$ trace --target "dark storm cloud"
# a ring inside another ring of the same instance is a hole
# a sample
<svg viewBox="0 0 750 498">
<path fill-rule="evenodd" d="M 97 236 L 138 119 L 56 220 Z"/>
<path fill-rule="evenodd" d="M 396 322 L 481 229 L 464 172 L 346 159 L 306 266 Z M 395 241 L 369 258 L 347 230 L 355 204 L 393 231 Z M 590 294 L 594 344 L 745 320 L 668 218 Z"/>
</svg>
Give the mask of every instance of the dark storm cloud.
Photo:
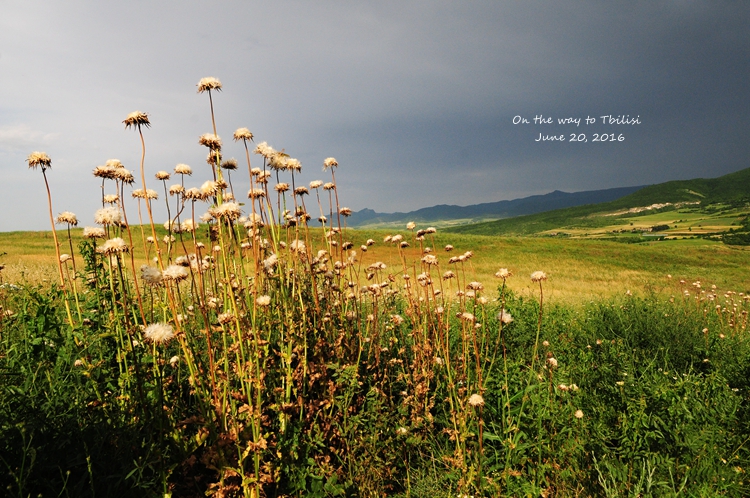
<svg viewBox="0 0 750 498">
<path fill-rule="evenodd" d="M 207 152 L 197 144 L 197 136 L 211 130 L 207 99 L 194 91 L 200 76 L 219 76 L 226 88 L 215 100 L 218 126 L 228 156 L 245 154 L 228 140 L 235 127 L 248 126 L 259 139 L 302 160 L 305 181 L 322 177 L 322 159 L 333 155 L 339 160 L 342 201 L 354 209 L 370 207 L 380 211 L 408 210 L 438 203 L 468 204 L 506 199 L 558 189 L 569 191 L 651 183 L 700 176 L 715 176 L 746 167 L 749 146 L 744 129 L 748 108 L 750 6 L 742 2 L 379 2 L 169 3 L 133 2 L 120 4 L 83 1 L 55 4 L 5 0 L 0 25 L 0 174 L 19 188 L 4 197 L 0 229 L 44 228 L 44 210 L 20 218 L 21 204 L 39 190 L 38 178 L 24 169 L 23 160 L 31 150 L 44 149 L 53 157 L 53 194 L 56 210 L 73 209 L 86 224 L 96 208 L 97 184 L 89 171 L 111 157 L 119 157 L 131 170 L 137 167 L 141 152 L 135 134 L 123 130 L 121 120 L 135 108 L 149 112 L 154 126 L 147 132 L 147 168 L 150 174 L 184 161 L 200 172 Z M 512 125 L 515 114 L 531 118 L 539 114 L 556 118 L 628 114 L 643 121 L 637 126 Z M 624 133 L 626 140 L 618 143 L 535 143 L 538 134 Z"/>
</svg>

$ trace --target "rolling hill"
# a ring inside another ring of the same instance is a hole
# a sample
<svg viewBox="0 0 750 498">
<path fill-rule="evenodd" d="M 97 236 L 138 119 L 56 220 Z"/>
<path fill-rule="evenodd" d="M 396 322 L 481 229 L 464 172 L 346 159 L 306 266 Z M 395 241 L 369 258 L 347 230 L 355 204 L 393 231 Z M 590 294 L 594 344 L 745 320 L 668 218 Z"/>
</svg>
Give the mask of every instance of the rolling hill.
<svg viewBox="0 0 750 498">
<path fill-rule="evenodd" d="M 582 205 L 494 221 L 451 227 L 445 230 L 456 233 L 491 235 L 530 235 L 553 231 L 622 233 L 623 226 L 635 226 L 634 231 L 666 226 L 670 230 L 680 230 L 679 223 L 710 218 L 718 213 L 725 215 L 723 224 L 710 225 L 714 231 L 723 231 L 740 226 L 746 217 L 750 200 L 750 167 L 743 170 L 716 178 L 673 181 L 644 187 L 619 199 L 601 203 Z M 643 218 L 646 222 L 637 226 L 633 219 Z M 705 217 L 688 216 L 689 213 L 703 213 Z M 672 215 L 657 217 L 657 213 L 672 212 Z M 701 223 L 693 223 L 698 228 L 704 228 Z M 665 236 L 671 235 L 665 228 Z M 691 234 L 693 225 L 689 225 Z M 558 235 L 554 232 L 548 235 Z"/>
<path fill-rule="evenodd" d="M 364 209 L 353 213 L 346 222 L 348 226 L 357 228 L 374 227 L 402 226 L 411 221 L 423 224 L 452 225 L 514 217 L 574 206 L 611 201 L 633 193 L 644 187 L 636 186 L 570 193 L 557 190 L 543 195 L 536 195 L 524 198 L 465 206 L 447 205 L 439 205 L 405 213 L 378 213 L 370 209 Z"/>
</svg>

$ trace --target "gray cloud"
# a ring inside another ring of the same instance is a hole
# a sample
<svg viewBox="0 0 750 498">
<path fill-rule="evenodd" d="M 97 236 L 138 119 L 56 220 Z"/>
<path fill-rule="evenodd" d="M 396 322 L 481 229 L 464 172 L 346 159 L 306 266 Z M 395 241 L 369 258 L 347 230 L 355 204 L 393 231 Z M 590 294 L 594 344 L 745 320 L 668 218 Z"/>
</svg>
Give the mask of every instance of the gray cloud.
<svg viewBox="0 0 750 498">
<path fill-rule="evenodd" d="M 27 2 L 5 0 L 0 26 L 0 87 L 0 175 L 17 187 L 3 195 L 0 230 L 46 228 L 41 180 L 24 168 L 26 154 L 41 147 L 54 159 L 51 180 L 56 211 L 72 210 L 90 224 L 100 191 L 90 170 L 114 156 L 133 169 L 139 166 L 140 146 L 137 136 L 120 123 L 135 108 L 148 112 L 154 125 L 146 134 L 148 175 L 183 161 L 206 174 L 205 150 L 196 143 L 199 135 L 211 129 L 207 96 L 196 94 L 196 83 L 202 76 L 217 75 L 226 87 L 215 99 L 218 128 L 228 156 L 241 157 L 245 153 L 228 139 L 235 128 L 245 126 L 277 149 L 283 148 L 302 161 L 305 182 L 322 176 L 322 159 L 333 155 L 339 160 L 342 201 L 354 209 L 370 207 L 380 211 L 410 210 L 438 203 L 468 204 L 506 199 L 558 189 L 570 191 L 659 182 L 672 179 L 719 175 L 746 167 L 750 147 L 743 126 L 748 109 L 750 5 L 740 2 L 452 2 L 216 2 Z M 640 115 L 643 125 L 627 127 L 597 125 L 575 130 L 569 126 L 512 125 L 513 115 L 558 117 L 615 114 Z M 619 143 L 534 143 L 539 133 L 622 132 L 627 140 Z"/>
</svg>

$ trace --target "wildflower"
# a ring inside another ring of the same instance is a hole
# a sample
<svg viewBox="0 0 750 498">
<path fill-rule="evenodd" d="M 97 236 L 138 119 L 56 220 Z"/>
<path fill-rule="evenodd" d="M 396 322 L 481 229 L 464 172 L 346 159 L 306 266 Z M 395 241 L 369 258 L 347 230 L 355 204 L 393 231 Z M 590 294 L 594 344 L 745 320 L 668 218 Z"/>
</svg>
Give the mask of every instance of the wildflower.
<svg viewBox="0 0 750 498">
<path fill-rule="evenodd" d="M 61 254 L 60 258 L 60 262 L 63 263 L 64 263 L 73 259 L 72 258 L 69 254 Z"/>
<path fill-rule="evenodd" d="M 230 313 L 220 313 L 217 318 L 219 323 L 222 324 L 226 324 L 231 323 L 234 319 L 234 315 Z"/>
<path fill-rule="evenodd" d="M 273 188 L 278 192 L 285 192 L 289 190 L 289 185 L 290 184 L 286 183 L 281 182 L 283 183 L 279 183 Z"/>
<path fill-rule="evenodd" d="M 217 78 L 213 77 L 204 77 L 199 81 L 198 85 L 198 93 L 202 93 L 206 91 L 216 90 L 221 92 L 222 86 L 221 82 Z"/>
<path fill-rule="evenodd" d="M 148 118 L 147 114 L 139 111 L 134 111 L 129 114 L 123 122 L 125 125 L 126 129 L 130 127 L 136 127 L 140 128 L 141 126 L 150 127 L 150 122 Z"/>
<path fill-rule="evenodd" d="M 210 212 L 217 218 L 224 217 L 231 220 L 236 220 L 240 217 L 241 213 L 240 207 L 237 203 L 231 202 L 225 202 L 219 206 L 211 209 Z"/>
<path fill-rule="evenodd" d="M 348 217 L 352 215 L 352 211 L 350 208 L 346 207 L 342 207 L 339 211 L 339 213 L 343 216 Z"/>
<path fill-rule="evenodd" d="M 171 281 L 178 282 L 187 278 L 189 274 L 186 268 L 178 264 L 169 265 L 162 273 L 163 279 L 166 281 Z"/>
<path fill-rule="evenodd" d="M 113 194 L 107 194 L 109 195 L 104 195 L 103 200 L 104 203 L 109 204 L 116 204 L 119 200 L 119 195 Z"/>
<path fill-rule="evenodd" d="M 80 367 L 85 365 L 84 361 L 80 359 L 76 359 L 74 363 L 75 368 L 76 367 Z"/>
<path fill-rule="evenodd" d="M 324 172 L 325 170 L 330 168 L 334 168 L 338 166 L 338 163 L 335 158 L 331 157 L 324 159 L 323 168 Z"/>
<path fill-rule="evenodd" d="M 483 286 L 480 282 L 473 281 L 468 284 L 467 285 L 467 289 L 478 291 L 483 290 Z"/>
<path fill-rule="evenodd" d="M 390 315 L 390 318 L 393 324 L 397 326 L 400 326 L 404 321 L 403 317 L 397 314 L 393 315 Z"/>
<path fill-rule="evenodd" d="M 234 131 L 233 138 L 235 141 L 244 140 L 248 140 L 253 141 L 253 135 L 248 128 L 241 127 Z"/>
<path fill-rule="evenodd" d="M 506 310 L 505 309 L 501 309 L 501 310 L 498 314 L 498 320 L 502 323 L 506 325 L 512 322 L 513 322 L 513 318 L 510 313 Z"/>
<path fill-rule="evenodd" d="M 462 320 L 469 322 L 473 322 L 475 319 L 474 315 L 468 312 L 464 312 L 460 314 L 459 318 Z"/>
<path fill-rule="evenodd" d="M 259 143 L 254 151 L 254 153 L 261 155 L 267 159 L 274 155 L 277 152 L 271 147 L 264 141 L 264 142 Z"/>
<path fill-rule="evenodd" d="M 126 184 L 134 184 L 134 177 L 131 171 L 122 168 L 113 170 L 113 177 L 117 180 L 119 180 Z"/>
<path fill-rule="evenodd" d="M 531 274 L 531 278 L 532 282 L 539 282 L 543 281 L 547 279 L 547 275 L 542 271 L 536 271 Z"/>
<path fill-rule="evenodd" d="M 236 159 L 232 158 L 231 158 L 222 162 L 220 166 L 222 169 L 229 170 L 236 170 L 238 166 L 238 163 Z"/>
<path fill-rule="evenodd" d="M 483 397 L 479 394 L 472 394 L 469 398 L 468 402 L 470 406 L 475 407 L 480 407 L 484 406 L 484 401 Z"/>
<path fill-rule="evenodd" d="M 176 367 L 179 362 L 179 356 L 174 355 L 176 356 L 171 357 L 169 361 L 170 366 L 174 368 Z"/>
<path fill-rule="evenodd" d="M 579 409 L 574 413 L 574 417 L 578 419 L 582 419 L 584 415 L 583 411 Z"/>
<path fill-rule="evenodd" d="M 316 189 L 323 185 L 323 182 L 319 180 L 315 180 L 315 181 L 310 182 L 309 187 L 310 185 L 310 189 Z"/>
<path fill-rule="evenodd" d="M 34 169 L 40 166 L 44 172 L 47 168 L 51 168 L 51 159 L 46 153 L 42 152 L 35 151 L 30 154 L 27 158 L 26 162 L 28 163 L 29 168 Z"/>
<path fill-rule="evenodd" d="M 456 277 L 455 273 L 452 271 L 448 270 L 442 275 L 443 280 L 448 280 Z"/>
<path fill-rule="evenodd" d="M 286 169 L 289 170 L 299 172 L 301 171 L 301 164 L 299 160 L 294 158 L 289 158 L 286 162 Z"/>
<path fill-rule="evenodd" d="M 222 141 L 218 136 L 211 133 L 207 133 L 202 135 L 199 139 L 198 144 L 205 146 L 214 151 L 220 150 L 222 146 Z"/>
<path fill-rule="evenodd" d="M 397 434 L 403 436 L 407 435 L 408 434 L 408 430 L 404 427 L 399 427 L 396 431 Z"/>
<path fill-rule="evenodd" d="M 98 227 L 85 227 L 83 231 L 83 238 L 105 238 L 105 229 Z"/>
<path fill-rule="evenodd" d="M 455 248 L 451 245 L 449 244 L 444 247 L 444 250 L 447 252 L 453 251 L 452 250 Z"/>
<path fill-rule="evenodd" d="M 96 251 L 103 254 L 110 255 L 115 254 L 121 252 L 129 252 L 129 248 L 125 242 L 122 238 L 117 237 L 117 238 L 110 239 L 100 246 L 96 248 Z"/>
<path fill-rule="evenodd" d="M 78 222 L 77 218 L 75 214 L 69 211 L 65 211 L 60 213 L 56 219 L 56 223 L 60 224 L 65 223 L 72 226 L 77 226 Z"/>
<path fill-rule="evenodd" d="M 196 231 L 199 226 L 199 224 L 195 222 L 191 219 L 186 219 L 188 220 L 183 221 L 180 226 L 180 230 L 183 232 L 189 232 L 191 233 Z"/>
<path fill-rule="evenodd" d="M 500 278 L 504 280 L 511 276 L 512 272 L 506 268 L 501 268 L 495 273 L 495 277 Z"/>
<path fill-rule="evenodd" d="M 148 284 L 153 286 L 161 284 L 163 280 L 163 275 L 158 269 L 148 265 L 142 265 L 140 269 L 141 269 L 142 280 Z"/>
<path fill-rule="evenodd" d="M 174 169 L 175 173 L 175 174 L 188 175 L 188 176 L 192 175 L 192 170 L 190 166 L 186 164 L 181 163 L 176 165 Z"/>
<path fill-rule="evenodd" d="M 416 226 L 415 222 L 408 222 L 406 226 L 407 229 L 409 230 L 413 230 Z"/>
<path fill-rule="evenodd" d="M 323 185 L 323 189 L 326 190 L 331 190 L 335 189 L 335 184 L 330 182 L 328 182 Z"/>
<path fill-rule="evenodd" d="M 171 195 L 175 195 L 180 194 L 185 192 L 185 190 L 183 186 L 179 184 L 175 184 L 169 187 L 169 194 Z"/>
<path fill-rule="evenodd" d="M 255 301 L 259 306 L 261 306 L 265 307 L 270 305 L 271 300 L 270 296 L 266 295 L 262 295 L 262 296 L 257 297 Z"/>
<path fill-rule="evenodd" d="M 554 369 L 558 367 L 558 361 L 557 359 L 553 357 L 549 357 L 546 361 L 547 364 L 550 369 Z"/>
<path fill-rule="evenodd" d="M 106 207 L 100 209 L 95 212 L 94 219 L 95 223 L 103 225 L 113 225 L 120 224 L 122 220 L 121 212 L 117 208 L 113 207 Z"/>
<path fill-rule="evenodd" d="M 428 265 L 438 265 L 438 259 L 434 255 L 428 254 L 424 256 L 421 259 L 422 262 Z"/>
<path fill-rule="evenodd" d="M 159 180 L 166 180 L 170 179 L 170 173 L 166 172 L 168 171 L 158 171 L 155 175 L 156 179 Z"/>
<path fill-rule="evenodd" d="M 144 335 L 147 340 L 157 344 L 165 344 L 171 340 L 175 335 L 171 325 L 164 323 L 155 323 L 146 327 L 144 331 Z"/>
</svg>

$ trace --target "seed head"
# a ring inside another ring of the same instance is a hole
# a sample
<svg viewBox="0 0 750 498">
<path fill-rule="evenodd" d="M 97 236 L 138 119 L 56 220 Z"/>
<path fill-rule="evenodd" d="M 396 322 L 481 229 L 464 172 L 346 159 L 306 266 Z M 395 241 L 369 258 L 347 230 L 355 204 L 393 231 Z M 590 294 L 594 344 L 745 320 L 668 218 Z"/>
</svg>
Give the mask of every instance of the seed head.
<svg viewBox="0 0 750 498">
<path fill-rule="evenodd" d="M 105 238 L 105 229 L 98 227 L 85 227 L 83 231 L 83 238 Z"/>
<path fill-rule="evenodd" d="M 140 128 L 141 126 L 150 127 L 150 122 L 147 114 L 139 111 L 131 112 L 123 122 L 125 125 L 126 129 L 132 127 L 136 127 Z"/>
<path fill-rule="evenodd" d="M 531 274 L 531 278 L 532 282 L 540 282 L 546 280 L 547 280 L 547 275 L 542 271 L 536 271 Z"/>
<path fill-rule="evenodd" d="M 162 283 L 163 279 L 162 273 L 158 269 L 148 265 L 141 265 L 141 272 L 142 280 L 146 283 L 150 285 L 154 286 L 158 285 Z"/>
<path fill-rule="evenodd" d="M 506 268 L 501 268 L 495 273 L 495 277 L 505 280 L 512 275 L 512 272 Z"/>
<path fill-rule="evenodd" d="M 100 209 L 95 212 L 94 219 L 95 223 L 102 225 L 119 225 L 122 221 L 122 217 L 121 213 L 118 208 L 112 207 L 105 207 Z"/>
<path fill-rule="evenodd" d="M 332 190 L 336 188 L 335 184 L 331 182 L 328 182 L 323 185 L 323 189 L 326 190 Z"/>
<path fill-rule="evenodd" d="M 170 178 L 170 174 L 166 171 L 158 171 L 155 175 L 156 179 L 159 180 L 169 180 Z"/>
<path fill-rule="evenodd" d="M 199 81 L 198 85 L 198 93 L 202 93 L 206 91 L 216 90 L 221 92 L 222 86 L 221 82 L 217 78 L 213 77 L 204 77 Z"/>
<path fill-rule="evenodd" d="M 207 147 L 213 151 L 220 150 L 222 145 L 222 141 L 218 136 L 211 133 L 207 133 L 202 135 L 199 139 L 199 144 Z"/>
<path fill-rule="evenodd" d="M 116 204 L 119 200 L 119 195 L 115 194 L 106 194 L 108 195 L 104 195 L 103 199 L 104 203 L 109 204 Z"/>
<path fill-rule="evenodd" d="M 78 222 L 77 218 L 75 214 L 69 211 L 65 211 L 60 213 L 56 219 L 56 223 L 59 224 L 67 223 L 69 225 L 73 226 L 77 226 Z"/>
<path fill-rule="evenodd" d="M 176 174 L 188 175 L 192 175 L 192 170 L 190 166 L 189 165 L 180 163 L 175 166 L 174 170 Z"/>
<path fill-rule="evenodd" d="M 262 295 L 262 296 L 257 297 L 255 301 L 259 306 L 263 306 L 263 307 L 271 305 L 270 304 L 271 300 L 270 296 L 266 295 Z"/>
<path fill-rule="evenodd" d="M 332 157 L 331 157 L 324 159 L 323 166 L 323 171 L 324 171 L 330 168 L 334 168 L 338 166 L 338 163 L 336 159 Z"/>
<path fill-rule="evenodd" d="M 35 169 L 40 165 L 44 172 L 47 168 L 51 168 L 51 159 L 45 152 L 41 152 L 35 151 L 28 156 L 26 161 L 30 169 Z"/>
<path fill-rule="evenodd" d="M 171 340 L 175 335 L 171 325 L 164 323 L 155 323 L 146 327 L 144 331 L 144 335 L 147 340 L 156 344 L 165 344 Z"/>
<path fill-rule="evenodd" d="M 253 135 L 248 129 L 243 127 L 244 128 L 238 128 L 234 133 L 232 138 L 236 141 L 243 140 L 247 141 L 248 140 L 253 141 Z"/>
<path fill-rule="evenodd" d="M 484 401 L 483 397 L 479 394 L 472 394 L 469 399 L 468 401 L 469 405 L 476 408 L 479 407 L 484 406 Z"/>
<path fill-rule="evenodd" d="M 129 248 L 125 242 L 122 238 L 117 237 L 117 238 L 110 239 L 100 246 L 96 247 L 96 251 L 102 254 L 109 255 L 116 254 L 122 252 L 129 252 Z"/>
<path fill-rule="evenodd" d="M 238 162 L 235 158 L 231 158 L 222 162 L 220 166 L 222 169 L 229 170 L 236 170 L 238 166 Z"/>
<path fill-rule="evenodd" d="M 171 281 L 178 282 L 184 280 L 188 278 L 188 271 L 185 267 L 174 264 L 169 266 L 162 272 L 163 279 L 166 281 Z"/>
<path fill-rule="evenodd" d="M 584 415 L 583 411 L 579 409 L 574 413 L 574 417 L 578 419 L 582 419 Z"/>
</svg>

